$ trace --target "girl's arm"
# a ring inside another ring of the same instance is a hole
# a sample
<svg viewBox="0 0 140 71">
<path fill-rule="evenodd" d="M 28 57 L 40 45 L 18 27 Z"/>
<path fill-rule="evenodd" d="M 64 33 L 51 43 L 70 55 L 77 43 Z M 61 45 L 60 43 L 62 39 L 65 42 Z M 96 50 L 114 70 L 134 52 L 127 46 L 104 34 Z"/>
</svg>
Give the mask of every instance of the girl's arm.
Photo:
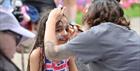
<svg viewBox="0 0 140 71">
<path fill-rule="evenodd" d="M 40 63 L 41 53 L 40 55 L 41 51 L 41 48 L 38 48 L 34 49 L 30 55 L 29 59 L 30 57 L 29 65 L 30 63 L 30 69 L 29 67 L 30 71 L 39 71 L 40 67 Z"/>
</svg>

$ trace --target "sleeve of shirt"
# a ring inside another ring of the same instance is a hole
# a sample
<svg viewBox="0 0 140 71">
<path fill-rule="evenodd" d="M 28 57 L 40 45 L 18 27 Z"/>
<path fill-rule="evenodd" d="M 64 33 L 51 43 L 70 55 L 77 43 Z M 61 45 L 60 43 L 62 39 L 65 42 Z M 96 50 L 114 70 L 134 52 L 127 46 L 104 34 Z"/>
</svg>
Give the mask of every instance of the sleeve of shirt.
<svg viewBox="0 0 140 71">
<path fill-rule="evenodd" d="M 102 55 L 102 50 L 99 45 L 98 42 L 97 38 L 98 39 L 97 35 L 98 36 L 95 32 L 91 31 L 86 31 L 88 32 L 84 32 L 80 34 L 76 37 L 71 40 L 67 43 L 62 46 L 61 45 L 61 49 L 60 52 L 62 49 L 62 53 L 64 51 L 65 56 L 69 55 L 71 54 L 69 53 L 74 54 L 74 56 L 75 56 L 83 62 L 94 61 L 98 60 Z"/>
</svg>

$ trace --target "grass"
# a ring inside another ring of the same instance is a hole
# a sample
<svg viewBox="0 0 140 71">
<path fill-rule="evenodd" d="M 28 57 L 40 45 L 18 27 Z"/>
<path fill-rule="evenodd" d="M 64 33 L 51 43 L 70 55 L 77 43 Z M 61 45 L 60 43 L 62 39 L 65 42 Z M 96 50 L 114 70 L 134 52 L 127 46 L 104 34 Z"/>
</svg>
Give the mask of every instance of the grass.
<svg viewBox="0 0 140 71">
<path fill-rule="evenodd" d="M 140 17 L 140 4 L 133 4 L 130 8 L 126 9 L 124 9 L 124 14 L 128 17 Z"/>
<path fill-rule="evenodd" d="M 81 25 L 83 16 L 84 15 L 80 12 L 78 12 L 76 18 L 76 23 Z"/>
</svg>

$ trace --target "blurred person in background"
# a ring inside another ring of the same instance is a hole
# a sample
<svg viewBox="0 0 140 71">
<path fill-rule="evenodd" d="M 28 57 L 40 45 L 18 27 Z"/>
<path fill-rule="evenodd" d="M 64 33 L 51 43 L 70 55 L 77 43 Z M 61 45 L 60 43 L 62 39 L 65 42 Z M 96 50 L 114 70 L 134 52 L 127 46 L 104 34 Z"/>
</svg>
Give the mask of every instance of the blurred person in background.
<svg viewBox="0 0 140 71">
<path fill-rule="evenodd" d="M 69 20 L 70 20 L 71 24 L 74 24 L 72 25 L 76 24 L 75 20 L 76 22 L 77 10 L 77 0 L 54 0 L 57 6 L 60 6 L 61 5 L 66 7 L 66 9 L 64 13 L 65 13 Z"/>
<path fill-rule="evenodd" d="M 24 40 L 28 38 L 32 38 L 36 36 L 35 35 L 29 31 L 20 26 L 19 22 L 17 20 L 11 12 L 4 10 L 0 8 L 0 18 L 1 16 L 0 21 L 0 71 L 20 71 L 20 69 L 10 60 L 13 58 L 17 48 L 19 48 L 18 46 L 21 40 Z"/>
<path fill-rule="evenodd" d="M 16 17 L 20 23 L 20 25 L 36 34 L 37 34 L 37 30 L 39 25 L 38 22 L 39 21 L 41 16 L 43 15 L 41 14 L 49 9 L 55 8 L 56 7 L 54 2 L 52 1 L 54 0 L 45 0 L 47 1 L 43 0 L 16 0 L 14 4 L 15 4 L 15 7 L 13 13 Z M 20 46 L 24 47 L 22 48 L 20 48 L 16 51 L 20 53 L 23 53 L 21 52 L 28 53 L 33 46 L 34 44 L 34 42 L 36 38 L 32 38 L 34 39 L 29 39 L 21 43 Z"/>
<path fill-rule="evenodd" d="M 35 7 L 38 11 L 40 15 L 41 17 L 42 15 L 41 14 L 48 9 L 56 8 L 55 2 L 52 0 L 23 0 L 23 3 L 26 5 L 30 5 Z"/>
<path fill-rule="evenodd" d="M 37 31 L 38 26 L 38 22 L 43 13 L 49 9 L 57 8 L 56 7 L 55 2 L 52 0 L 22 0 L 23 2 L 23 8 L 26 8 L 26 12 L 29 16 L 30 17 L 30 21 L 28 23 L 30 26 L 30 30 L 35 31 Z"/>
<path fill-rule="evenodd" d="M 69 19 L 71 23 L 71 24 L 75 25 L 76 24 L 75 20 L 76 22 L 77 10 L 77 0 L 64 0 L 64 5 L 66 8 L 65 15 L 66 13 L 66 15 Z"/>
</svg>

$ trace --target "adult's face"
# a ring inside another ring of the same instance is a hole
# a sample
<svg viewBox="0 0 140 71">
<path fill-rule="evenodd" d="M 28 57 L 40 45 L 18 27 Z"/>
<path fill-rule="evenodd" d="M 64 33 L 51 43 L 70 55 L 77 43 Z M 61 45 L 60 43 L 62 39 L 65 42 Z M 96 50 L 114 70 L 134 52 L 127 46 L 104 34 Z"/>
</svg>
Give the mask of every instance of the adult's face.
<svg viewBox="0 0 140 71">
<path fill-rule="evenodd" d="M 8 31 L 3 31 L 5 32 L 0 32 L 0 48 L 7 57 L 11 59 L 12 58 L 13 58 L 16 51 L 17 46 L 21 38 L 20 36 L 15 33 Z"/>
</svg>

